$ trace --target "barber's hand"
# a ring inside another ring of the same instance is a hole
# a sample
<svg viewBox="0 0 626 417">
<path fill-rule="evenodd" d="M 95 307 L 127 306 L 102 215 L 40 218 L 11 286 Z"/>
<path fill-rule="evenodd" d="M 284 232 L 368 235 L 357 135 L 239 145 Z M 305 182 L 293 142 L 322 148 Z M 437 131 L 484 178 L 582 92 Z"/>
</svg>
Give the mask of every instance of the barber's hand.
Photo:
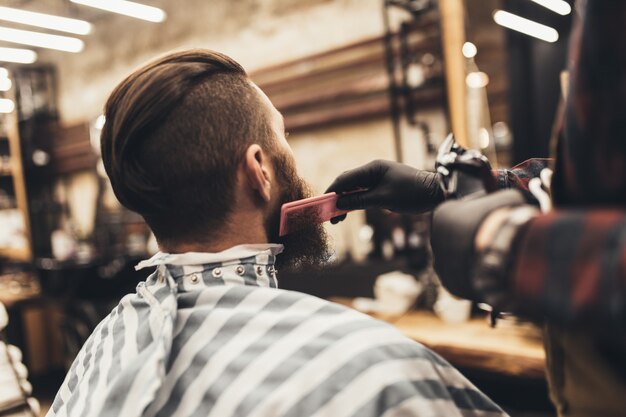
<svg viewBox="0 0 626 417">
<path fill-rule="evenodd" d="M 345 172 L 338 177 L 326 191 L 340 193 L 354 191 L 360 189 L 366 189 L 366 191 L 357 192 L 340 197 L 337 202 L 337 208 L 344 210 L 352 210 L 374 208 L 382 208 L 401 213 L 418 213 L 431 210 L 445 199 L 437 181 L 437 177 L 435 173 L 419 170 L 397 162 L 382 160 L 375 160 L 365 165 Z M 345 216 L 333 219 L 333 223 L 343 220 Z"/>
<path fill-rule="evenodd" d="M 431 233 L 431 242 L 434 258 L 434 267 L 444 286 L 453 294 L 460 297 L 475 300 L 479 299 L 475 291 L 472 280 L 476 257 L 478 252 L 476 244 L 482 244 L 482 235 L 488 232 L 483 226 L 487 225 L 486 219 L 494 220 L 492 214 L 503 213 L 502 209 L 524 205 L 526 201 L 522 193 L 516 190 L 504 190 L 469 200 L 454 200 L 446 202 L 437 208 L 434 212 Z"/>
</svg>

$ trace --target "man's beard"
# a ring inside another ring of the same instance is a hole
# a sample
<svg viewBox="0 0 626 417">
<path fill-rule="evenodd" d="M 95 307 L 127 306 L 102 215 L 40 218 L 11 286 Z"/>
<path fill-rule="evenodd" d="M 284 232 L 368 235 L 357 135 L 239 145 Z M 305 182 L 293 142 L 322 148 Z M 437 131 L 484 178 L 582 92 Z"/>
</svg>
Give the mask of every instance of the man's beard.
<svg viewBox="0 0 626 417">
<path fill-rule="evenodd" d="M 279 236 L 280 214 L 280 208 L 285 203 L 306 198 L 312 195 L 310 188 L 297 174 L 294 164 L 286 155 L 276 153 L 274 161 L 275 174 L 278 179 L 280 190 L 280 196 L 277 206 L 273 208 L 266 222 L 266 232 L 271 243 L 279 243 L 284 245 L 284 252 L 277 257 L 276 265 L 278 269 L 284 269 L 291 270 L 309 268 L 319 268 L 328 261 L 330 254 L 326 232 L 321 224 L 312 224 L 284 236 Z"/>
</svg>

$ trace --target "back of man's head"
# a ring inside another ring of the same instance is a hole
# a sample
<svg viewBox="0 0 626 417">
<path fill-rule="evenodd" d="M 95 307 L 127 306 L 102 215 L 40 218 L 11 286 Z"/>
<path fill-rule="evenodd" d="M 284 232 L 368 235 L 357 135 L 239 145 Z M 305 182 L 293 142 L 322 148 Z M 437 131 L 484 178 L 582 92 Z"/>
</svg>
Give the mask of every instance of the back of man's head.
<svg viewBox="0 0 626 417">
<path fill-rule="evenodd" d="M 106 121 L 101 138 L 102 158 L 116 195 L 124 206 L 142 215 L 150 226 L 161 244 L 204 240 L 204 235 L 212 230 L 219 230 L 233 208 L 236 171 L 244 156 L 246 147 L 255 142 L 271 152 L 274 143 L 270 112 L 241 66 L 229 57 L 218 53 L 204 50 L 192 50 L 166 56 L 134 72 L 116 87 L 106 104 L 105 111 Z"/>
</svg>

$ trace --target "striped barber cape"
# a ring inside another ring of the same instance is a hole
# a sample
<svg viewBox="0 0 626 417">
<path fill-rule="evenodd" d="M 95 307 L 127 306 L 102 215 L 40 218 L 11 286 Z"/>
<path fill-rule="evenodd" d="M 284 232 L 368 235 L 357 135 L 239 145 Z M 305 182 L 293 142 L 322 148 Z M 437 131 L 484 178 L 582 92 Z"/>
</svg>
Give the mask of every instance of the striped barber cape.
<svg viewBox="0 0 626 417">
<path fill-rule="evenodd" d="M 212 254 L 190 253 L 178 255 L 160 254 L 139 264 L 137 268 L 157 266 L 156 271 L 137 287 L 137 292 L 124 297 L 119 304 L 95 329 L 73 363 L 47 416 L 121 416 L 125 417 L 204 416 L 366 417 L 371 416 L 501 416 L 505 413 L 443 359 L 421 345 L 408 339 L 393 327 L 352 310 L 309 295 L 278 289 L 274 261 L 282 245 L 247 245 Z"/>
</svg>

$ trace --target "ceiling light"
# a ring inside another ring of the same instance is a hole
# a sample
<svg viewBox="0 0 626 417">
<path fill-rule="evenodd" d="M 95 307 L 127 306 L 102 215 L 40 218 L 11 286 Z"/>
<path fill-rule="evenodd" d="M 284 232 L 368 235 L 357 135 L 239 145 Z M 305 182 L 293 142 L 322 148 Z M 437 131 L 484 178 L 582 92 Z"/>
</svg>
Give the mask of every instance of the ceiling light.
<svg viewBox="0 0 626 417">
<path fill-rule="evenodd" d="M 5 68 L 0 67 L 0 79 L 7 78 L 8 78 L 9 74 L 8 70 Z"/>
<path fill-rule="evenodd" d="M 479 129 L 478 135 L 478 139 L 479 145 L 482 149 L 485 149 L 489 147 L 490 141 L 490 135 L 488 130 L 484 127 Z"/>
<path fill-rule="evenodd" d="M 522 33 L 551 43 L 556 42 L 559 38 L 558 32 L 553 28 L 536 22 L 502 10 L 497 10 L 493 16 L 495 22 L 502 26 Z"/>
<path fill-rule="evenodd" d="M 7 21 L 49 29 L 71 33 L 81 35 L 85 35 L 91 33 L 92 25 L 88 22 L 69 18 L 34 12 L 18 9 L 6 7 L 0 7 L 0 20 Z"/>
<path fill-rule="evenodd" d="M 540 5 L 556 13 L 564 16 L 570 14 L 572 10 L 570 4 L 563 0 L 530 0 L 535 3 Z"/>
<path fill-rule="evenodd" d="M 466 77 L 466 83 L 468 87 L 475 89 L 484 88 L 489 84 L 489 78 L 487 74 L 483 72 L 470 72 Z"/>
<path fill-rule="evenodd" d="M 6 77 L 4 78 L 0 78 L 0 91 L 5 92 L 10 90 L 12 86 L 12 82 L 10 78 Z"/>
<path fill-rule="evenodd" d="M 0 27 L 0 40 L 4 41 L 57 50 L 76 53 L 82 51 L 84 47 L 84 42 L 77 38 L 70 37 L 16 29 Z"/>
<path fill-rule="evenodd" d="M 37 55 L 34 51 L 26 49 L 0 47 L 0 62 L 8 62 L 25 64 L 29 64 L 34 63 L 37 59 Z"/>
<path fill-rule="evenodd" d="M 0 113 L 10 113 L 15 109 L 15 105 L 13 101 L 9 99 L 0 99 Z"/>
<path fill-rule="evenodd" d="M 477 53 L 477 47 L 471 42 L 465 42 L 462 48 L 462 52 L 464 56 L 464 57 L 469 59 L 475 57 Z"/>
<path fill-rule="evenodd" d="M 96 119 L 94 126 L 97 130 L 102 130 L 106 121 L 106 117 L 103 115 L 99 115 Z"/>
<path fill-rule="evenodd" d="M 160 22 L 164 21 L 166 17 L 166 13 L 159 8 L 125 0 L 70 0 L 74 3 L 92 7 L 144 20 L 152 22 Z"/>
</svg>

